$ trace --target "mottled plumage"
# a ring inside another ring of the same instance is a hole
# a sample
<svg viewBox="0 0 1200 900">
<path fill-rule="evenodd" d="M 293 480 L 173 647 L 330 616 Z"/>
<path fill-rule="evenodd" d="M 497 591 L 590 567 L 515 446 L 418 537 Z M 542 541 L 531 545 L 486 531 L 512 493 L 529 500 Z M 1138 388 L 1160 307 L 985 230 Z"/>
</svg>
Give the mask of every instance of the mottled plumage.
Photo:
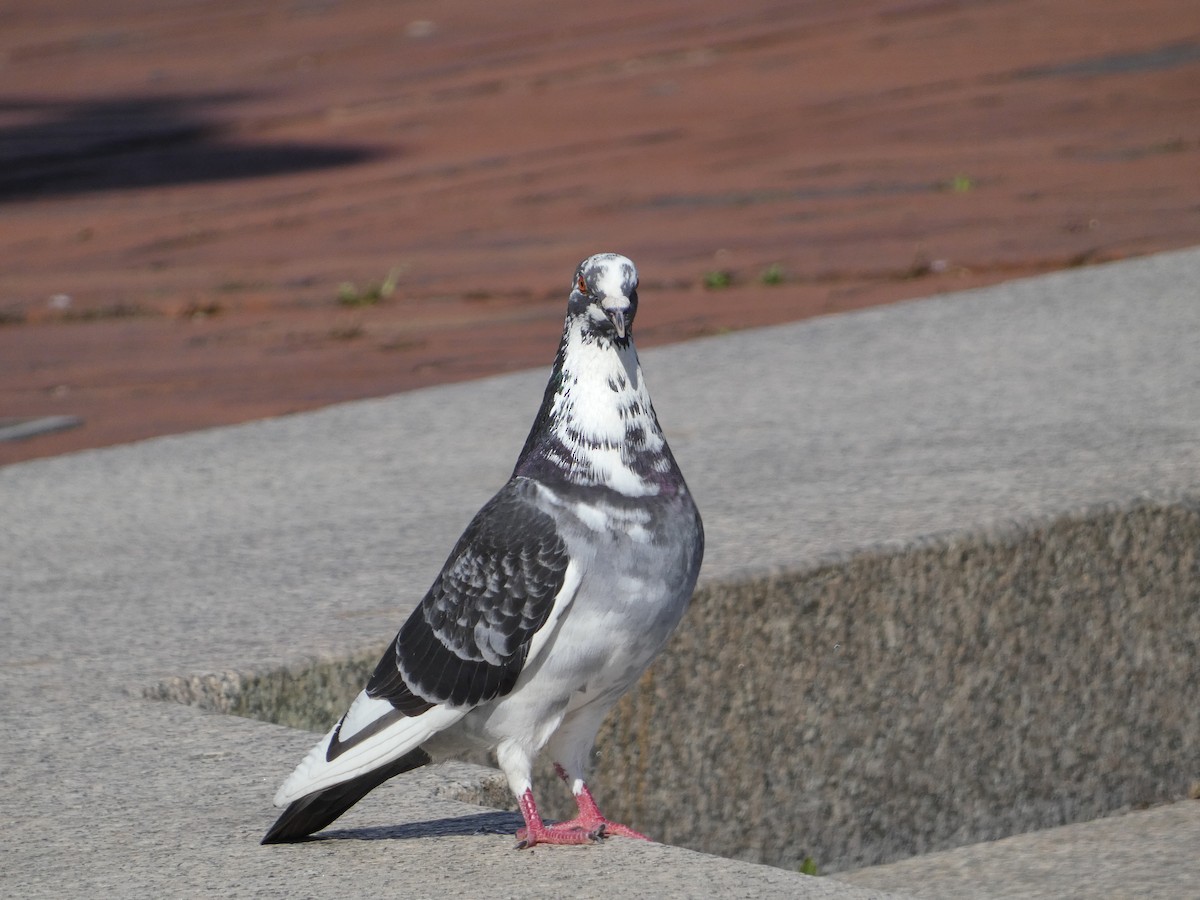
<svg viewBox="0 0 1200 900">
<path fill-rule="evenodd" d="M 521 847 L 541 843 L 581 843 L 608 834 L 642 835 L 606 820 L 597 809 L 583 776 L 600 721 L 656 656 L 682 616 L 695 584 L 704 550 L 701 520 L 659 426 L 642 377 L 630 330 L 637 310 L 637 273 L 631 261 L 614 253 L 585 259 L 575 271 L 561 343 L 541 406 L 510 480 L 473 518 L 432 586 L 389 647 L 363 692 L 278 791 L 275 803 L 286 808 L 263 842 L 294 841 L 325 827 L 382 781 L 433 759 L 475 748 L 493 748 L 525 818 Z M 579 817 L 561 825 L 544 825 L 531 795 L 532 764 L 544 749 L 577 798 Z"/>
</svg>

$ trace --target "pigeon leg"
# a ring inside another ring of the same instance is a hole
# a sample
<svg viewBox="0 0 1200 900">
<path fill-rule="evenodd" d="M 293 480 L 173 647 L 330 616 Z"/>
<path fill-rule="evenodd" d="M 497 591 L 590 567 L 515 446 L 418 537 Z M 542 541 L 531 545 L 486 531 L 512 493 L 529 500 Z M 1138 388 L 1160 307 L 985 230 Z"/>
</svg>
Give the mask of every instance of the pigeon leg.
<svg viewBox="0 0 1200 900">
<path fill-rule="evenodd" d="M 569 828 L 597 837 L 622 836 L 650 841 L 648 837 L 624 825 L 610 821 L 600 811 L 587 785 L 581 778 L 575 780 L 574 784 L 561 764 L 555 763 L 555 770 L 559 777 L 571 787 L 578 807 L 579 812 L 578 817 L 552 827 L 564 829 Z"/>
<path fill-rule="evenodd" d="M 577 845 L 599 840 L 604 830 L 589 832 L 571 823 L 548 825 L 544 824 L 533 797 L 531 789 L 526 789 L 519 799 L 519 806 L 526 825 L 515 833 L 519 842 L 516 849 L 527 849 L 539 844 L 558 844 Z"/>
</svg>

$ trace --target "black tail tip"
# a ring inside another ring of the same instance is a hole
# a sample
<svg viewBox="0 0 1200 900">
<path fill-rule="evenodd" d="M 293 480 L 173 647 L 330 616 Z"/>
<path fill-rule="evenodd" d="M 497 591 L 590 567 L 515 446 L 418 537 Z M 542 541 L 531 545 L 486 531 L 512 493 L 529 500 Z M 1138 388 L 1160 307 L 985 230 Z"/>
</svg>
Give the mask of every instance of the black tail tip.
<svg viewBox="0 0 1200 900">
<path fill-rule="evenodd" d="M 297 843 L 306 840 L 310 835 L 327 827 L 374 788 L 398 774 L 429 763 L 431 758 L 424 750 L 417 748 L 376 770 L 370 771 L 348 781 L 311 793 L 292 802 L 263 837 L 261 844 Z"/>
<path fill-rule="evenodd" d="M 274 829 L 270 829 L 263 837 L 260 842 L 260 845 L 265 845 L 287 843 L 294 842 L 295 840 L 276 834 Z"/>
<path fill-rule="evenodd" d="M 293 843 L 303 842 L 309 839 L 311 831 L 306 830 L 306 826 L 296 827 L 293 817 L 288 814 L 294 811 L 289 808 L 272 826 L 260 841 L 261 845 Z"/>
<path fill-rule="evenodd" d="M 329 825 L 359 799 L 357 792 L 348 796 L 344 784 L 333 788 L 312 793 L 291 803 L 278 818 L 261 840 L 261 845 L 295 843 L 307 840 L 309 836 Z"/>
</svg>

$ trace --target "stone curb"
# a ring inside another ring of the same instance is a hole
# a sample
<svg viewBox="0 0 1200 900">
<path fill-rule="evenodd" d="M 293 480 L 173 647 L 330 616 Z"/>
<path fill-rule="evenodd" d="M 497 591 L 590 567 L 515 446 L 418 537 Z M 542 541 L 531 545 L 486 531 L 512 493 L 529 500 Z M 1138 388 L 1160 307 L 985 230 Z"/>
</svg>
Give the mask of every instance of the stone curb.
<svg viewBox="0 0 1200 900">
<path fill-rule="evenodd" d="M 259 847 L 275 786 L 313 739 L 304 732 L 144 697 L 145 690 L 173 677 L 294 665 L 304 658 L 341 658 L 386 639 L 421 593 L 470 514 L 505 478 L 537 403 L 545 372 L 533 372 L 334 407 L 323 411 L 0 468 L 0 543 L 3 724 L 9 737 L 1 749 L 0 893 L 24 896 L 446 896 L 600 896 L 881 896 L 870 889 L 672 847 L 617 841 L 577 851 L 516 853 L 502 834 L 512 818 L 455 800 L 446 784 L 464 774 L 431 770 L 391 783 L 345 817 L 331 839 L 280 848 Z M 929 537 L 1057 516 L 1078 508 L 1163 495 L 1194 496 L 1200 486 L 1199 252 L 1192 250 L 647 352 L 644 360 L 660 417 L 704 511 L 710 539 L 704 583 L 856 553 L 865 547 L 908 547 Z M 1119 867 L 1101 892 L 1132 893 L 1141 885 L 1187 884 L 1173 854 L 1147 852 Z M 850 877 L 920 896 L 939 857 Z M 960 896 L 999 894 L 991 870 L 960 867 Z M 1058 840 L 1046 831 L 1017 841 L 1026 862 Z M 1106 819 L 1087 834 L 1121 843 L 1123 819 Z M 1065 866 L 1060 877 L 1087 888 L 1087 873 Z M 1164 820 L 1164 844 L 1178 826 Z"/>
</svg>

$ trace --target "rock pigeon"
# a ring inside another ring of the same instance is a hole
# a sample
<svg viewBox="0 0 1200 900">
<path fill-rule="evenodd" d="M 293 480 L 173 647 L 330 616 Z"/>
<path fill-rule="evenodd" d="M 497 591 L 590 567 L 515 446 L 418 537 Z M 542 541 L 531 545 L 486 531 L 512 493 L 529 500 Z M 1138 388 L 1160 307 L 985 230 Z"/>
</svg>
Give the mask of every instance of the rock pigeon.
<svg viewBox="0 0 1200 900">
<path fill-rule="evenodd" d="M 385 653 L 363 691 L 278 790 L 274 805 L 285 808 L 262 843 L 291 842 L 323 829 L 383 781 L 435 759 L 479 748 L 493 749 L 524 819 L 517 846 L 587 843 L 609 835 L 644 836 L 601 815 L 585 780 L 586 769 L 599 726 L 614 703 L 633 686 L 667 641 L 689 603 L 701 564 L 704 540 L 701 518 L 660 428 L 630 334 L 638 303 L 636 267 L 624 256 L 606 252 L 586 258 L 574 272 L 562 338 L 540 409 L 508 483 L 474 516 L 429 590 Z M 567 822 L 547 825 L 540 816 L 531 788 L 532 765 L 544 749 L 575 797 L 579 815 Z"/>
</svg>

